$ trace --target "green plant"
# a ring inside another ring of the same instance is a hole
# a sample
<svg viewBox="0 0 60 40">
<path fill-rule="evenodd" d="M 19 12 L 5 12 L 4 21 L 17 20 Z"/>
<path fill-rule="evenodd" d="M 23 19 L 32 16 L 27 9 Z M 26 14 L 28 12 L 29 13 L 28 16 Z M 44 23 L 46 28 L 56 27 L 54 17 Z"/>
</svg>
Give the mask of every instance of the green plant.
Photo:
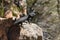
<svg viewBox="0 0 60 40">
<path fill-rule="evenodd" d="M 4 13 L 4 7 L 3 4 L 4 6 L 3 0 L 0 0 L 0 16 L 3 17 Z"/>
</svg>

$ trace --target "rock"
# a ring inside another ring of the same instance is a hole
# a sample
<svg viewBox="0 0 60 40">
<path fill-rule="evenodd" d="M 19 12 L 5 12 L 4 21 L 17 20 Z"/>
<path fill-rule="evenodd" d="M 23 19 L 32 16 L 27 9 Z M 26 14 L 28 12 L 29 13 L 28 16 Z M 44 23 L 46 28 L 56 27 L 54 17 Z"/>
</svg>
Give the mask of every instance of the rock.
<svg viewBox="0 0 60 40">
<path fill-rule="evenodd" d="M 0 18 L 0 40 L 8 40 L 7 34 L 9 29 L 9 26 L 10 28 L 13 22 L 12 19 L 10 19 Z"/>
<path fill-rule="evenodd" d="M 25 23 L 21 29 L 20 34 L 20 35 L 19 39 L 22 40 L 42 40 L 43 36 L 43 33 L 41 28 L 35 24 L 34 23 L 30 23 L 30 25 L 28 22 L 26 25 Z"/>
<path fill-rule="evenodd" d="M 8 36 L 9 40 L 42 40 L 43 36 L 43 33 L 41 28 L 35 24 L 33 23 L 28 24 L 30 23 L 25 23 L 27 24 L 23 24 L 23 27 L 17 26 L 15 26 L 11 27 L 8 33 Z"/>
<path fill-rule="evenodd" d="M 4 17 L 8 19 L 13 17 L 12 11 L 11 10 L 7 10 L 4 15 Z"/>
<path fill-rule="evenodd" d="M 8 32 L 7 37 L 8 35 L 8 40 L 19 40 L 20 32 L 20 26 L 18 25 L 13 25 L 9 28 Z"/>
<path fill-rule="evenodd" d="M 0 27 L 0 40 L 8 40 L 7 37 L 5 30 L 6 29 L 1 26 Z"/>
<path fill-rule="evenodd" d="M 1 18 L 0 16 L 0 20 L 5 20 L 7 18 Z"/>
<path fill-rule="evenodd" d="M 13 25 L 13 20 L 12 19 L 4 19 L 3 17 L 2 20 L 0 20 L 0 39 L 2 39 L 2 40 L 43 40 L 43 32 L 42 32 L 42 29 L 37 25 L 33 23 L 31 23 L 29 24 L 29 23 L 25 23 L 23 24 L 23 27 L 21 27 L 20 25 Z M 4 36 L 3 35 L 4 35 Z M 2 37 L 3 36 L 3 37 Z"/>
</svg>

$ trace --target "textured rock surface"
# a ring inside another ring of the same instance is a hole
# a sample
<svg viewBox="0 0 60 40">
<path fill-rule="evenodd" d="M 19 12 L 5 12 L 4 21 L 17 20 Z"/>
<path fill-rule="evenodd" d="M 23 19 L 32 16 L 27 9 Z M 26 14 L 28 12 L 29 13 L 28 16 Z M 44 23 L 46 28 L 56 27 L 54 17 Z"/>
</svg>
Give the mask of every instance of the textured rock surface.
<svg viewBox="0 0 60 40">
<path fill-rule="evenodd" d="M 42 40 L 43 36 L 43 33 L 41 28 L 35 24 L 31 23 L 32 24 L 26 23 L 28 24 L 23 24 L 23 27 L 16 26 L 12 27 L 9 31 L 9 35 L 8 33 L 9 36 L 8 36 L 10 40 Z"/>
<path fill-rule="evenodd" d="M 18 38 L 21 39 L 22 37 L 22 40 L 24 39 L 27 40 L 42 40 L 43 36 L 43 33 L 41 28 L 35 24 L 33 23 L 29 23 L 31 24 L 28 23 L 24 25 L 23 24 L 23 28 L 21 28 L 20 35 L 22 35 Z"/>
<path fill-rule="evenodd" d="M 9 27 L 11 27 L 13 21 L 12 20 L 12 19 L 0 18 L 0 40 L 8 40 L 7 35 Z"/>
</svg>

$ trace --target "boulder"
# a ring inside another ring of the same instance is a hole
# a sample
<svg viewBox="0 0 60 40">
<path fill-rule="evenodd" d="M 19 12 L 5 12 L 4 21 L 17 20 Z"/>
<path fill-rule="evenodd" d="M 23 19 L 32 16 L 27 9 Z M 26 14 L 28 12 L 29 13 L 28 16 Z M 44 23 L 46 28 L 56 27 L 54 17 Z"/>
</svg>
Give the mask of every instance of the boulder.
<svg viewBox="0 0 60 40">
<path fill-rule="evenodd" d="M 28 23 L 26 24 L 24 24 L 23 27 L 21 27 L 20 33 L 19 40 L 42 40 L 43 39 L 43 35 L 42 28 L 41 28 L 37 25 L 33 23 L 29 23 L 31 24 Z"/>
<path fill-rule="evenodd" d="M 0 40 L 8 40 L 7 34 L 9 29 L 11 26 L 13 22 L 12 19 L 10 19 L 0 18 Z"/>
<path fill-rule="evenodd" d="M 23 23 L 23 25 L 21 27 L 19 24 L 15 25 L 13 23 L 15 22 L 11 19 L 7 19 L 1 18 L 0 23 L 0 40 L 43 40 L 43 33 L 42 28 L 41 28 L 37 25 L 33 23 Z"/>
<path fill-rule="evenodd" d="M 10 40 L 43 40 L 43 35 L 42 28 L 41 28 L 35 24 L 33 23 L 29 23 L 31 24 L 27 23 L 26 24 L 24 23 L 22 27 L 16 26 L 15 26 L 11 28 L 10 29 L 8 33 L 9 37 L 8 35 L 9 39 Z"/>
</svg>

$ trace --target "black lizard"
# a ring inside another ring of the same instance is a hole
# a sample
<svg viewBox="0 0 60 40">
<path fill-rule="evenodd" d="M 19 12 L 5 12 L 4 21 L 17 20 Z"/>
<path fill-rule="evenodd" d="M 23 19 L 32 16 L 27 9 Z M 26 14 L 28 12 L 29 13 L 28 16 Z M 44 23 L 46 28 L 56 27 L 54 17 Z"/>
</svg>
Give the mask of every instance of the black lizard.
<svg viewBox="0 0 60 40">
<path fill-rule="evenodd" d="M 28 15 L 26 15 L 15 21 L 14 24 L 22 24 L 22 21 L 23 23 L 26 19 L 29 23 L 30 19 L 31 21 L 34 15 L 35 17 L 35 13 L 33 9 L 31 9 L 36 2 L 36 0 L 29 9 L 28 7 L 27 10 Z M 19 3 L 15 4 L 18 5 L 18 4 Z"/>
<path fill-rule="evenodd" d="M 33 17 L 34 15 L 35 17 L 35 13 L 33 12 L 29 13 L 30 14 L 23 16 L 25 17 L 22 17 L 14 22 L 14 24 L 22 24 L 22 22 L 28 21 L 29 22 Z"/>
</svg>

